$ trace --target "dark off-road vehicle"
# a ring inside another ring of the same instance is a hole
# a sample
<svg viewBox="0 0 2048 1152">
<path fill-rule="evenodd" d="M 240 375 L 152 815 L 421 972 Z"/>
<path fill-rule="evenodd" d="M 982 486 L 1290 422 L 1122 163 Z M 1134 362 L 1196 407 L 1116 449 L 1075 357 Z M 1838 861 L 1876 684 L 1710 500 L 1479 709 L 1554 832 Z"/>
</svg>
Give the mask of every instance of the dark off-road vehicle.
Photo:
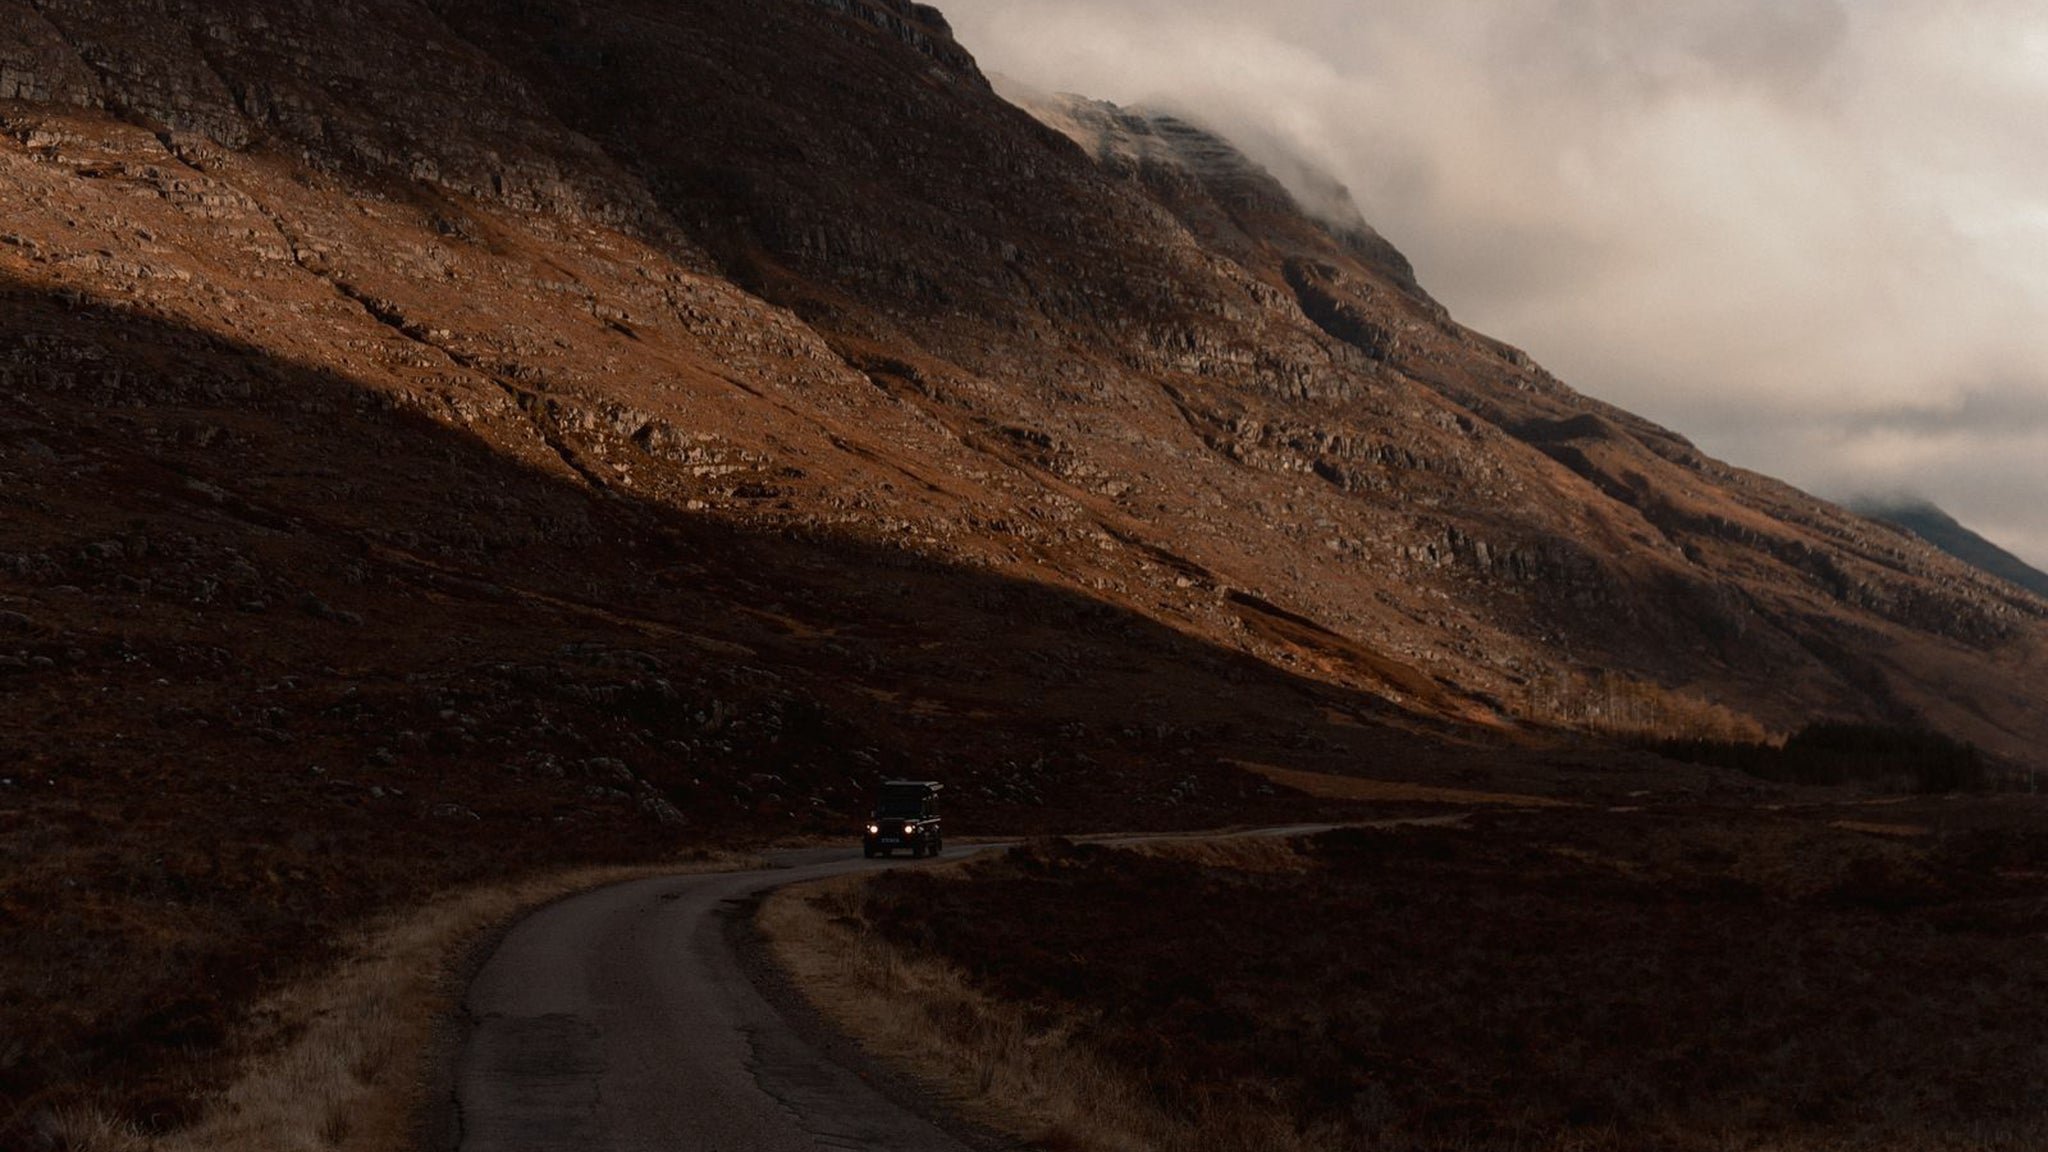
<svg viewBox="0 0 2048 1152">
<path fill-rule="evenodd" d="M 913 857 L 938 855 L 942 848 L 941 825 L 937 809 L 937 797 L 943 785 L 930 781 L 889 780 L 882 783 L 872 818 L 867 824 L 863 844 L 864 856 L 890 855 L 897 849 L 907 849 Z"/>
</svg>

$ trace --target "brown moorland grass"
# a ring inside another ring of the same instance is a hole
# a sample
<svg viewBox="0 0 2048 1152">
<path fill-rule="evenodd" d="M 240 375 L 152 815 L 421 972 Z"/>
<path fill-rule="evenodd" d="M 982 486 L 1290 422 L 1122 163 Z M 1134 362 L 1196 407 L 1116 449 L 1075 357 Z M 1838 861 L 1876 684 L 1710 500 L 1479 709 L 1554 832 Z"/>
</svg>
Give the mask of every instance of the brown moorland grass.
<svg viewBox="0 0 2048 1152">
<path fill-rule="evenodd" d="M 1831 821 L 1829 826 L 1837 829 L 1874 835 L 1908 838 L 1922 837 L 1932 834 L 1932 829 L 1917 825 L 1890 824 L 1877 822 L 1850 820 Z"/>
<path fill-rule="evenodd" d="M 765 901 L 756 920 L 778 963 L 819 1010 L 876 1054 L 916 1078 L 936 1099 L 982 1122 L 1046 1148 L 1124 1150 L 1203 1147 L 1197 1127 L 1168 1117 L 1151 1105 L 1143 1088 L 1102 1060 L 1078 1033 L 1081 1020 L 992 998 L 941 958 L 896 947 L 876 934 L 863 912 L 867 898 L 865 877 L 843 877 L 777 891 Z M 1294 1147 L 1276 1131 L 1270 1149 Z"/>
<path fill-rule="evenodd" d="M 954 1095 L 1033 1138 L 1072 1148 L 1293 1148 L 1669 1150 L 1673 1152 L 1981 1152 L 2048 1147 L 2048 977 L 2037 957 L 2048 914 L 2039 831 L 1992 827 L 1908 840 L 1827 827 L 1825 812 L 1476 813 L 1467 826 L 1340 831 L 1296 842 L 1306 868 L 1238 867 L 1054 841 L 942 874 L 901 872 L 776 901 L 767 926 L 784 939 L 819 931 L 809 969 L 791 965 L 831 1012 L 886 1053 L 913 1050 Z"/>
<path fill-rule="evenodd" d="M 460 1003 L 475 951 L 494 931 L 546 903 L 581 891 L 647 876 L 730 870 L 748 865 L 741 857 L 717 854 L 685 862 L 584 868 L 449 893 L 417 909 L 360 925 L 338 947 L 342 959 L 327 971 L 277 990 L 258 1005 L 233 1041 L 236 1048 L 251 1054 L 231 1084 L 208 1103 L 194 1123 L 164 1134 L 145 1134 L 132 1123 L 88 1106 L 59 1111 L 44 1138 L 53 1146 L 85 1152 L 376 1152 L 413 1147 L 440 1051 L 436 1041 Z"/>
<path fill-rule="evenodd" d="M 1249 761 L 1237 760 L 1230 762 L 1271 782 L 1315 798 L 1383 803 L 1414 803 L 1497 806 L 1540 808 L 1569 806 L 1571 802 L 1543 796 L 1480 791 L 1290 769 Z"/>
</svg>

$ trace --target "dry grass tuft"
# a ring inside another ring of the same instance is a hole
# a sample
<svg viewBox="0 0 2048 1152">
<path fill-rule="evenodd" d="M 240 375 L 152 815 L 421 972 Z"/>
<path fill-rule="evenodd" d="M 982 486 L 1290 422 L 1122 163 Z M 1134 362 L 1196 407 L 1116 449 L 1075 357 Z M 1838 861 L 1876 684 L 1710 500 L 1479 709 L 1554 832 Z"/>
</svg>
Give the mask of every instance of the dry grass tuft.
<svg viewBox="0 0 2048 1152">
<path fill-rule="evenodd" d="M 94 1152 L 147 1152 L 152 1147 L 148 1137 L 134 1125 L 91 1109 L 67 1109 L 55 1113 L 44 1131 L 38 1133 L 44 1143 L 58 1148 L 90 1150 Z"/>
<path fill-rule="evenodd" d="M 1258 874 L 1306 873 L 1313 870 L 1316 864 L 1287 839 L 1268 835 L 1211 839 L 1174 839 L 1141 841 L 1118 847 L 1138 855 L 1170 858 L 1210 868 Z"/>
<path fill-rule="evenodd" d="M 1295 770 L 1249 761 L 1237 760 L 1230 762 L 1274 783 L 1315 798 L 1354 801 L 1399 803 L 1427 803 L 1538 808 L 1575 806 L 1566 801 L 1534 795 L 1486 792 Z"/>
<path fill-rule="evenodd" d="M 1268 1131 L 1240 1130 L 1233 1141 L 1219 1141 L 1220 1132 L 1168 1117 L 1152 1104 L 1145 1089 L 1091 1053 L 1085 1040 L 1086 1020 L 1049 1017 L 1026 1006 L 1003 1003 L 976 991 L 960 972 L 936 958 L 899 949 L 874 932 L 865 917 L 866 887 L 861 877 L 841 878 L 779 890 L 765 902 L 757 920 L 777 959 L 815 1006 L 876 1055 L 933 1086 L 945 1100 L 976 1119 L 1045 1147 L 1110 1152 L 1187 1152 L 1233 1148 L 1256 1152 L 1323 1148 L 1276 1124 Z"/>
<path fill-rule="evenodd" d="M 548 902 L 583 890 L 654 875 L 731 870 L 747 862 L 718 856 L 685 864 L 589 868 L 452 893 L 417 909 L 363 927 L 345 944 L 346 959 L 322 976 L 281 989 L 258 1005 L 239 1038 L 244 1049 L 260 1053 L 194 1124 L 152 1140 L 131 1126 L 91 1110 L 59 1116 L 54 1145 L 82 1152 L 383 1152 L 413 1146 L 424 1086 L 431 1081 L 435 1034 L 462 998 L 468 953 L 494 929 Z"/>
<path fill-rule="evenodd" d="M 1837 820 L 1829 823 L 1829 827 L 1846 831 L 1859 832 L 1871 835 L 1895 837 L 1911 839 L 1925 837 L 1933 835 L 1933 829 L 1919 825 L 1888 824 L 1884 823 L 1849 820 Z"/>
</svg>

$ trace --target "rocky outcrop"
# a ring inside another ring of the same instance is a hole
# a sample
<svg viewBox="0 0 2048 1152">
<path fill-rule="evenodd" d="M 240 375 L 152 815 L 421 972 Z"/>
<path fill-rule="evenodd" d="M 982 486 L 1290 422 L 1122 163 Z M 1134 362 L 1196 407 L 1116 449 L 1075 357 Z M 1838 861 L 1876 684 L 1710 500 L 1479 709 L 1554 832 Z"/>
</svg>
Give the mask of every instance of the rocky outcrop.
<svg viewBox="0 0 2048 1152">
<path fill-rule="evenodd" d="M 0 100 L 86 108 L 101 106 L 101 100 L 94 75 L 58 31 L 34 6 L 13 0 L 0 4 Z"/>
<path fill-rule="evenodd" d="M 17 86 L 48 94 L 16 98 L 104 105 L 177 136 L 190 133 L 232 151 L 258 146 L 294 155 L 329 173 L 373 171 L 528 211 L 674 235 L 636 183 L 616 171 L 601 152 L 555 123 L 528 91 L 454 37 L 424 5 L 407 0 L 359 0 L 345 5 L 296 4 L 251 6 L 220 1 L 143 7 L 107 0 L 47 0 L 33 7 L 9 1 L 0 11 L 21 33 L 4 41 L 29 47 L 22 62 L 7 65 Z M 181 158 L 201 160 L 186 144 Z"/>
<path fill-rule="evenodd" d="M 810 0 L 819 6 L 878 28 L 918 53 L 942 66 L 939 74 L 960 78 L 978 86 L 986 86 L 986 82 L 972 56 L 954 41 L 951 26 L 940 10 L 929 5 L 901 0 Z"/>
</svg>

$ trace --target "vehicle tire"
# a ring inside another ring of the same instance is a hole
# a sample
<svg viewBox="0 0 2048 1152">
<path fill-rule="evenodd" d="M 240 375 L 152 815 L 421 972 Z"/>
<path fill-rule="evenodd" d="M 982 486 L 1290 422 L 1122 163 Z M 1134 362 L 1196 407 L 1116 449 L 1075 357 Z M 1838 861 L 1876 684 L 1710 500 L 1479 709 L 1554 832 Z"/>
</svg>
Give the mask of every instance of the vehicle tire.
<svg viewBox="0 0 2048 1152">
<path fill-rule="evenodd" d="M 876 850 L 871 847 L 863 847 L 863 854 L 865 858 L 872 859 L 877 855 Z"/>
<path fill-rule="evenodd" d="M 932 857 L 936 857 L 940 854 L 942 847 L 942 841 L 935 839 L 930 844 L 928 848 L 928 855 Z"/>
</svg>

